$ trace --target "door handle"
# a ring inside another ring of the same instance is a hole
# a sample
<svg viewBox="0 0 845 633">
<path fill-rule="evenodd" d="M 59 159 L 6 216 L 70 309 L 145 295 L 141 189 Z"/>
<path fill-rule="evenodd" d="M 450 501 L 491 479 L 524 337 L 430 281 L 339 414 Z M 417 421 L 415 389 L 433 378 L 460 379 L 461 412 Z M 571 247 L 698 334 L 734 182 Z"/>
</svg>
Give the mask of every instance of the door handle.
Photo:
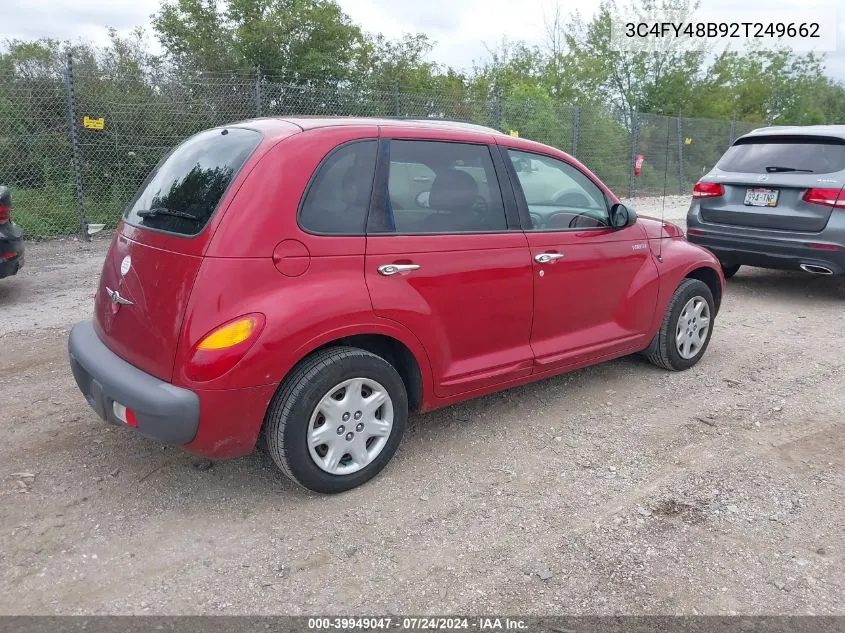
<svg viewBox="0 0 845 633">
<path fill-rule="evenodd" d="M 420 268 L 420 265 L 416 264 L 386 264 L 378 267 L 378 272 L 382 275 L 387 276 L 391 276 L 401 272 L 416 270 Z"/>
<path fill-rule="evenodd" d="M 564 253 L 543 253 L 535 256 L 534 258 L 536 262 L 541 264 L 548 263 L 555 261 L 564 257 Z"/>
</svg>

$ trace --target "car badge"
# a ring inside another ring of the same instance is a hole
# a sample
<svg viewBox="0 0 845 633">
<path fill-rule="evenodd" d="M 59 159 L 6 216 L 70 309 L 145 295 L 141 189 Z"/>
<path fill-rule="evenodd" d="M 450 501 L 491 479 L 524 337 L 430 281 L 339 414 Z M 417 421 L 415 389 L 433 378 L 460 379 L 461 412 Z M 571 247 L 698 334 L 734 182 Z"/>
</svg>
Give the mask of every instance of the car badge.
<svg viewBox="0 0 845 633">
<path fill-rule="evenodd" d="M 760 182 L 764 182 L 769 180 L 769 176 L 767 175 L 762 175 L 758 177 L 757 181 Z"/>
<path fill-rule="evenodd" d="M 126 275 L 130 269 L 131 265 L 131 255 L 126 255 L 123 259 L 120 266 L 120 271 L 122 276 Z"/>
<path fill-rule="evenodd" d="M 111 304 L 111 310 L 113 314 L 116 314 L 120 308 L 121 305 L 134 305 L 133 302 L 127 299 L 123 298 L 117 290 L 113 290 L 107 287 L 105 289 L 109 297 Z"/>
</svg>

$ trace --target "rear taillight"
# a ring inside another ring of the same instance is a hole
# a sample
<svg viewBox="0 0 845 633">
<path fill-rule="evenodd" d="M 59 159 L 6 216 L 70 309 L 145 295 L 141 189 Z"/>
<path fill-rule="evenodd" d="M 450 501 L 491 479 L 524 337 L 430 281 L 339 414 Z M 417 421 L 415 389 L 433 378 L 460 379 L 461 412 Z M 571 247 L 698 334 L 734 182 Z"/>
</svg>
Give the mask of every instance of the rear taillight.
<svg viewBox="0 0 845 633">
<path fill-rule="evenodd" d="M 698 181 L 695 185 L 692 194 L 694 198 L 707 198 L 723 196 L 725 192 L 723 184 Z"/>
<path fill-rule="evenodd" d="M 186 366 L 186 375 L 189 379 L 200 382 L 214 379 L 226 373 L 242 359 L 256 341 L 265 323 L 265 315 L 258 313 L 245 315 L 220 326 L 203 337 L 194 347 Z"/>
<path fill-rule="evenodd" d="M 810 203 L 845 209 L 845 187 L 841 190 L 833 188 L 811 188 L 806 191 L 802 197 L 803 201 Z"/>
<path fill-rule="evenodd" d="M 11 193 L 7 186 L 0 186 L 0 224 L 3 224 L 7 222 L 11 219 Z"/>
</svg>

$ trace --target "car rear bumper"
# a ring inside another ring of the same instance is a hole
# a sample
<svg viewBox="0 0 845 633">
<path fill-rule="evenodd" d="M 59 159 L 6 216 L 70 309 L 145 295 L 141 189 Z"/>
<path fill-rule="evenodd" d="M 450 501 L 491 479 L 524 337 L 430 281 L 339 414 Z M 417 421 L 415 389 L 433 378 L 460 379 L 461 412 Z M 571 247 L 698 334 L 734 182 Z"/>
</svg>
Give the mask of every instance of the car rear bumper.
<svg viewBox="0 0 845 633">
<path fill-rule="evenodd" d="M 18 230 L 14 236 L 10 235 L 11 231 L 0 228 L 0 279 L 14 275 L 24 266 L 24 250 L 23 241 L 19 234 Z"/>
<path fill-rule="evenodd" d="M 137 429 L 141 434 L 168 444 L 181 445 L 190 443 L 197 434 L 200 415 L 200 401 L 198 395 L 192 391 L 174 386 L 142 371 L 114 354 L 99 338 L 91 321 L 82 321 L 71 329 L 68 346 L 71 367 L 76 383 L 90 405 L 102 420 L 126 426 L 115 414 L 113 406 L 116 402 L 132 410 L 137 420 Z"/>
<path fill-rule="evenodd" d="M 845 274 L 845 245 L 831 242 L 822 238 L 820 234 L 807 234 L 803 236 L 790 232 L 781 237 L 772 235 L 773 231 L 756 231 L 735 227 L 720 226 L 701 223 L 692 215 L 688 218 L 687 235 L 688 241 L 706 248 L 712 252 L 726 265 L 746 265 L 773 269 L 798 270 L 804 265 L 823 267 L 838 275 Z"/>
<path fill-rule="evenodd" d="M 0 279 L 15 275 L 24 265 L 24 258 L 23 253 L 19 255 L 16 255 L 10 258 L 0 259 Z M 2 257 L 1 253 L 0 257 Z"/>
</svg>

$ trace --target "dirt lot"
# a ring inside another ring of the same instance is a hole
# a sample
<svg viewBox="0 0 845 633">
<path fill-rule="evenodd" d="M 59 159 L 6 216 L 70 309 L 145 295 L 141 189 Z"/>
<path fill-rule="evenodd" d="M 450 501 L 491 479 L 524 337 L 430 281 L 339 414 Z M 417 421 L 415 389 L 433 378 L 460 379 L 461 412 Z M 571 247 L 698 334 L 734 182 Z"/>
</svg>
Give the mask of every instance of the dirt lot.
<svg viewBox="0 0 845 633">
<path fill-rule="evenodd" d="M 0 607 L 2 614 L 106 613 L 181 614 L 429 613 L 592 614 L 845 614 L 845 485 L 845 364 L 841 334 L 845 326 L 845 281 L 750 269 L 731 280 L 709 351 L 698 367 L 680 374 L 665 373 L 636 358 L 624 359 L 412 419 L 404 444 L 382 475 L 364 487 L 337 497 L 312 496 L 293 487 L 260 455 L 203 468 L 195 459 L 99 421 L 77 391 L 65 361 L 68 326 L 88 315 L 106 241 L 83 245 L 71 240 L 28 245 L 28 264 L 17 278 L 0 282 Z"/>
</svg>

